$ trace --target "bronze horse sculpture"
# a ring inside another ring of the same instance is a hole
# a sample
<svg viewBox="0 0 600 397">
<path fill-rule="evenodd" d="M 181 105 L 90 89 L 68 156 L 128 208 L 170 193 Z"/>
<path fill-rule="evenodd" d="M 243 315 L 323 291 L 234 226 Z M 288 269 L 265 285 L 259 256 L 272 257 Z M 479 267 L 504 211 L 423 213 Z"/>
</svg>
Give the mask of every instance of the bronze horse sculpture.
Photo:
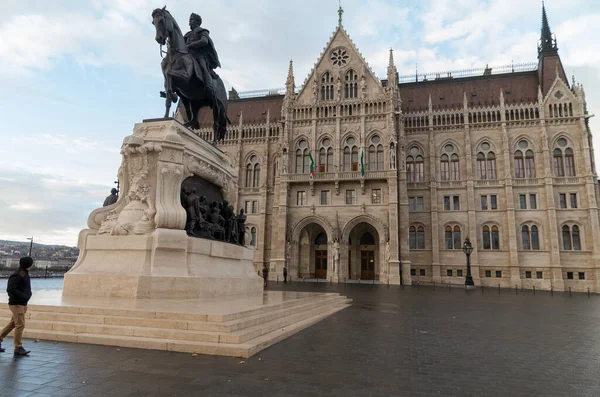
<svg viewBox="0 0 600 397">
<path fill-rule="evenodd" d="M 152 22 L 156 30 L 155 40 L 161 45 L 161 54 L 163 45 L 167 45 L 167 52 L 161 63 L 164 80 L 165 91 L 160 93 L 165 99 L 165 118 L 169 117 L 171 103 L 175 103 L 179 97 L 186 112 L 187 120 L 185 126 L 194 129 L 199 129 L 198 112 L 203 107 L 211 107 L 213 112 L 213 145 L 224 138 L 229 120 L 227 116 L 227 96 L 224 84 L 217 74 L 212 84 L 204 84 L 200 67 L 195 59 L 189 52 L 182 33 L 177 23 L 171 14 L 164 7 L 156 9 L 152 12 Z"/>
</svg>

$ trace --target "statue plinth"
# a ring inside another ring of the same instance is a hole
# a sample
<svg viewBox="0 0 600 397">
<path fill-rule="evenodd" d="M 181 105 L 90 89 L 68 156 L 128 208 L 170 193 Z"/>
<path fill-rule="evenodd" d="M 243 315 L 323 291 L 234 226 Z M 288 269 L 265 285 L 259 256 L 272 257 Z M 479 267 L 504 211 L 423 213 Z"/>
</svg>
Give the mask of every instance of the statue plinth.
<svg viewBox="0 0 600 397">
<path fill-rule="evenodd" d="M 186 212 L 181 203 L 180 191 L 184 178 L 198 176 L 218 187 L 223 198 L 235 206 L 237 201 L 237 176 L 228 159 L 218 148 L 201 139 L 174 119 L 146 121 L 135 125 L 133 134 L 125 138 L 121 149 L 122 163 L 118 173 L 122 192 L 115 204 L 94 210 L 88 218 L 88 228 L 80 232 L 78 244 L 80 254 L 77 262 L 65 276 L 63 295 L 70 296 L 137 298 L 193 298 L 262 293 L 262 280 L 254 271 L 252 260 L 255 251 L 251 248 L 214 240 L 193 238 L 186 235 Z"/>
</svg>

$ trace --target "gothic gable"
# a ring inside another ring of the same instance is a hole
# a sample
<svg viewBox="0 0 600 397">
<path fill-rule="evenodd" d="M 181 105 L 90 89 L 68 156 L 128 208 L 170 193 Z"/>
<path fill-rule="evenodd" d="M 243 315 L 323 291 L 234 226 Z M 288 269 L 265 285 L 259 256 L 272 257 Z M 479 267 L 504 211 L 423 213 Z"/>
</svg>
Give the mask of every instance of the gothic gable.
<svg viewBox="0 0 600 397">
<path fill-rule="evenodd" d="M 295 102 L 302 105 L 314 103 L 316 101 L 326 101 L 360 98 L 370 99 L 378 97 L 384 94 L 383 87 L 342 26 L 338 26 L 305 81 Z"/>
</svg>

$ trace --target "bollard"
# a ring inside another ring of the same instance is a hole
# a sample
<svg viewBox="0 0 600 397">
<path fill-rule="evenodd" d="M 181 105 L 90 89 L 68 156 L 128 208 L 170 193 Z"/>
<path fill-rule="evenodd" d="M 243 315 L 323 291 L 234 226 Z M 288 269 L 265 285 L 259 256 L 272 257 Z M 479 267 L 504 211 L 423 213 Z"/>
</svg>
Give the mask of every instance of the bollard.
<svg viewBox="0 0 600 397">
<path fill-rule="evenodd" d="M 279 280 L 279 276 L 277 275 L 276 282 L 278 285 Z"/>
<path fill-rule="evenodd" d="M 569 295 L 571 298 L 571 287 L 569 287 Z"/>
<path fill-rule="evenodd" d="M 515 290 L 517 296 L 518 294 L 518 287 L 519 286 L 515 285 Z"/>
<path fill-rule="evenodd" d="M 332 276 L 330 279 L 330 285 L 332 285 Z"/>
<path fill-rule="evenodd" d="M 553 296 L 553 286 L 551 286 L 551 296 Z"/>
<path fill-rule="evenodd" d="M 499 285 L 498 283 L 498 293 L 500 296 L 501 292 L 500 283 Z"/>
<path fill-rule="evenodd" d="M 533 294 L 535 297 L 536 292 L 535 288 L 535 284 L 533 287 Z"/>
<path fill-rule="evenodd" d="M 387 287 L 389 290 L 390 284 L 389 279 L 388 277 Z M 589 289 L 588 290 L 589 292 Z"/>
<path fill-rule="evenodd" d="M 433 283 L 433 289 L 435 292 L 435 280 Z"/>
<path fill-rule="evenodd" d="M 451 291 L 451 285 L 449 281 L 448 283 L 448 289 L 450 293 Z"/>
<path fill-rule="evenodd" d="M 484 287 L 482 282 L 481 284 L 481 289 L 482 295 L 484 292 Z"/>
<path fill-rule="evenodd" d="M 419 280 L 418 282 L 417 280 L 417 288 L 419 291 L 420 284 Z"/>
<path fill-rule="evenodd" d="M 592 297 L 590 295 L 590 288 L 589 287 L 587 288 L 588 298 Z"/>
</svg>

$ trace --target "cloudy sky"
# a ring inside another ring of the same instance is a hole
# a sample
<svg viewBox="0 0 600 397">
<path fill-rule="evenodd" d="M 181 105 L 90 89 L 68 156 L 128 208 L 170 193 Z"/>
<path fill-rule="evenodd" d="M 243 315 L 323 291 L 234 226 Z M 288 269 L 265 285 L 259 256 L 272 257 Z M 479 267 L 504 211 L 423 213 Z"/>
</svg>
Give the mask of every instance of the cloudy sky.
<svg viewBox="0 0 600 397">
<path fill-rule="evenodd" d="M 0 239 L 24 240 L 33 234 L 37 242 L 75 245 L 78 232 L 85 226 L 88 213 L 100 205 L 113 184 L 120 161 L 119 150 L 123 137 L 130 134 L 134 123 L 143 119 L 162 116 L 164 102 L 157 96 L 163 85 L 158 48 L 150 16 L 153 9 L 165 4 L 141 0 L 2 0 L 2 17 L 0 21 L 0 143 Z M 538 0 L 343 0 L 344 26 L 377 75 L 385 78 L 389 47 L 394 47 L 399 74 L 412 74 L 417 62 L 420 72 L 428 72 L 536 61 L 536 46 L 540 31 L 541 5 Z M 233 85 L 238 91 L 284 87 L 289 59 L 293 59 L 297 85 L 302 83 L 337 24 L 338 0 L 215 0 L 208 2 L 171 0 L 167 6 L 183 28 L 191 11 L 202 14 L 205 27 L 210 30 L 223 66 L 219 71 L 228 89 Z M 600 3 L 595 0 L 547 0 L 546 5 L 551 28 L 557 35 L 560 54 L 568 74 L 584 84 L 591 113 L 600 108 Z M 600 122 L 592 118 L 592 128 L 600 137 Z M 595 144 L 600 154 L 600 138 L 595 138 Z"/>
</svg>

